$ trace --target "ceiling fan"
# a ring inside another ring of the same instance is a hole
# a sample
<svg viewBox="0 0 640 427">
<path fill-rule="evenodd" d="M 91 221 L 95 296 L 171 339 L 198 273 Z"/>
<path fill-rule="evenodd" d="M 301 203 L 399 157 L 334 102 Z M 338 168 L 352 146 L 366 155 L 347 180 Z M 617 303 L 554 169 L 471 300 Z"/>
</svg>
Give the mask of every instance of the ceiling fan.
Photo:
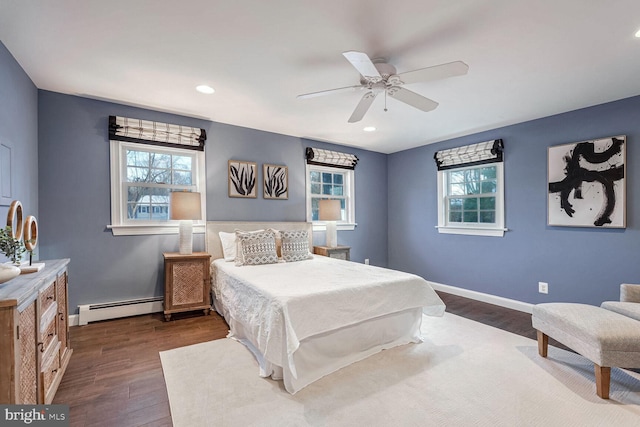
<svg viewBox="0 0 640 427">
<path fill-rule="evenodd" d="M 461 61 L 457 61 L 397 74 L 394 66 L 380 59 L 371 60 L 366 53 L 353 51 L 343 52 L 343 55 L 361 75 L 359 85 L 338 88 L 298 95 L 297 99 L 304 99 L 347 91 L 366 90 L 348 121 L 350 123 L 361 121 L 377 95 L 381 92 L 422 111 L 427 112 L 437 108 L 438 103 L 403 87 L 403 85 L 440 79 L 467 74 L 469 66 Z"/>
</svg>

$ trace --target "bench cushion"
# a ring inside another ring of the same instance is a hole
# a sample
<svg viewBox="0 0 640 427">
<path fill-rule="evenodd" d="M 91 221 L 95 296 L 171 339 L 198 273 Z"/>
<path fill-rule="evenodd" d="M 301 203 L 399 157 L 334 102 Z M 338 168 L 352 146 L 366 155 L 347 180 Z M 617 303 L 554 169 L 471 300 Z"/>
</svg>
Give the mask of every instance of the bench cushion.
<svg viewBox="0 0 640 427">
<path fill-rule="evenodd" d="M 640 367 L 640 322 L 620 314 L 600 307 L 583 304 L 569 303 L 547 303 L 533 306 L 532 321 L 533 327 L 570 348 L 601 366 L 614 366 L 632 368 Z"/>
<path fill-rule="evenodd" d="M 606 301 L 601 304 L 601 307 L 606 309 L 623 315 L 634 319 L 640 322 L 640 303 L 634 302 L 607 301 Z"/>
</svg>

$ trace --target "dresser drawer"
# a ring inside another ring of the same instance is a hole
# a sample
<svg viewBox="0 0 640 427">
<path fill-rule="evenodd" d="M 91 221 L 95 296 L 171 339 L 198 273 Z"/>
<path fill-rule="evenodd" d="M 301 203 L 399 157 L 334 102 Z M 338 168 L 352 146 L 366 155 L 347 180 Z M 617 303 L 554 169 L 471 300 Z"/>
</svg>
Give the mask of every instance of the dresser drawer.
<svg viewBox="0 0 640 427">
<path fill-rule="evenodd" d="M 50 400 L 46 397 L 51 395 L 51 389 L 59 370 L 60 366 L 59 351 L 60 344 L 56 339 L 56 344 L 51 353 L 47 352 L 47 357 L 43 361 L 41 372 L 41 386 L 42 394 L 45 398 L 45 404 L 49 404 Z"/>
<path fill-rule="evenodd" d="M 38 343 L 40 346 L 40 351 L 44 353 L 48 350 L 52 342 L 57 341 L 56 332 L 56 327 L 55 318 L 43 329 L 41 329 Z"/>
<path fill-rule="evenodd" d="M 55 302 L 55 285 L 54 287 L 55 282 L 52 282 L 50 285 L 40 291 L 39 292 L 38 296 L 40 307 L 40 309 L 43 313 L 47 311 L 51 305 Z"/>
</svg>

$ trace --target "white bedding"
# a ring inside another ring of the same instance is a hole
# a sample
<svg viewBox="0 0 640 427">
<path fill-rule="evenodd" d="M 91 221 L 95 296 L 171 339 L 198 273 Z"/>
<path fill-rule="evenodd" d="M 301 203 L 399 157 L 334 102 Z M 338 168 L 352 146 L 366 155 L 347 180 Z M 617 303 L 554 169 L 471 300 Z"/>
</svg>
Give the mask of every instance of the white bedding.
<svg viewBox="0 0 640 427">
<path fill-rule="evenodd" d="M 411 309 L 421 309 L 427 315 L 440 316 L 444 313 L 445 305 L 425 280 L 418 276 L 397 271 L 314 255 L 312 259 L 304 261 L 253 266 L 237 266 L 233 263 L 218 259 L 213 262 L 212 285 L 215 297 L 222 305 L 225 317 L 232 319 L 230 336 L 234 336 L 234 324 L 241 324 L 243 329 L 241 335 L 249 336 L 256 348 L 266 360 L 278 366 L 282 366 L 295 378 L 300 376 L 296 369 L 295 354 L 304 339 L 394 313 L 405 312 Z"/>
</svg>

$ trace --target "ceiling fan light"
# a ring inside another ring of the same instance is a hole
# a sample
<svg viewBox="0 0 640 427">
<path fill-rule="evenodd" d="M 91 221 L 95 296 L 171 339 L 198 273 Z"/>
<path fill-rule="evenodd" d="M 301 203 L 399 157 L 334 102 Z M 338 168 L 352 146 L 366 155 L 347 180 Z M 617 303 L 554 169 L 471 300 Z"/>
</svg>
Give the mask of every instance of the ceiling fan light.
<svg viewBox="0 0 640 427">
<path fill-rule="evenodd" d="M 363 128 L 363 131 L 368 132 L 373 132 L 377 129 L 376 128 L 372 126 L 368 126 Z"/>
<path fill-rule="evenodd" d="M 204 94 L 212 94 L 216 91 L 213 88 L 207 85 L 200 85 L 196 87 L 196 89 L 197 91 Z"/>
</svg>

